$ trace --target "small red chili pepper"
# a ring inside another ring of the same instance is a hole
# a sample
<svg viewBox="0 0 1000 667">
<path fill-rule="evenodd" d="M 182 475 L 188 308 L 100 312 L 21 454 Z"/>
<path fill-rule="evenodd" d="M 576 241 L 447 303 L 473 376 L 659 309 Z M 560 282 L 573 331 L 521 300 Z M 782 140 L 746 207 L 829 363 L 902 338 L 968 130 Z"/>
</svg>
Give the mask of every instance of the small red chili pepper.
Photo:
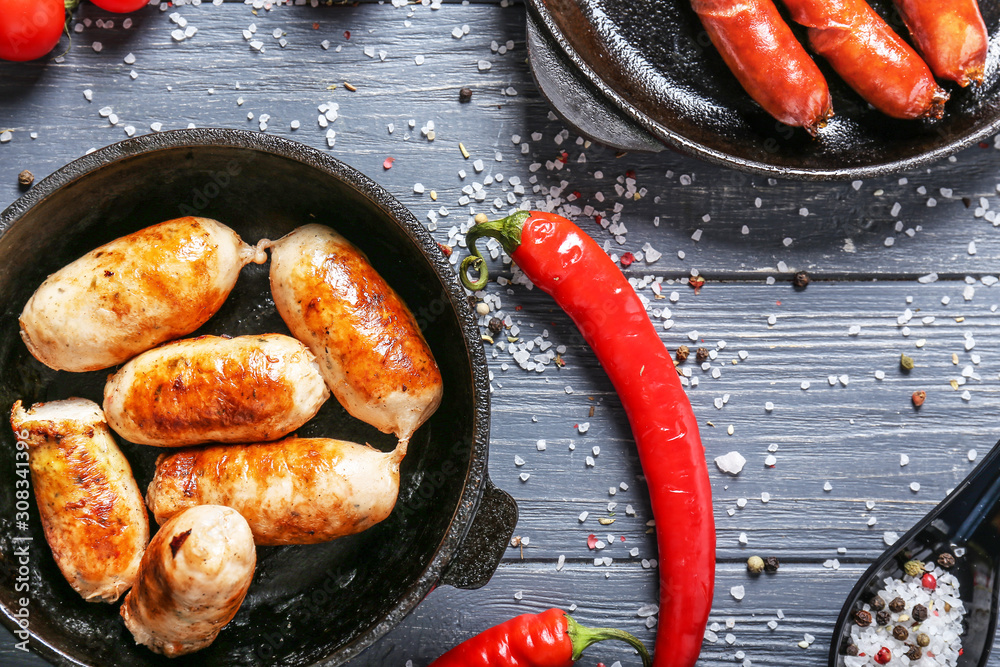
<svg viewBox="0 0 1000 667">
<path fill-rule="evenodd" d="M 634 262 L 635 258 L 633 253 L 627 251 L 620 257 L 620 262 L 623 267 L 628 267 Z"/>
<path fill-rule="evenodd" d="M 343 32 L 345 40 L 349 40 L 351 36 L 351 32 L 348 30 Z"/>
<path fill-rule="evenodd" d="M 874 657 L 875 661 L 880 664 L 886 664 L 890 661 L 892 657 L 891 652 L 887 647 L 881 647 Z"/>
<path fill-rule="evenodd" d="M 595 534 L 589 534 L 587 540 L 588 548 L 592 550 L 596 548 L 597 542 L 598 540 Z"/>
<path fill-rule="evenodd" d="M 521 211 L 501 220 L 473 225 L 466 240 L 473 255 L 462 260 L 460 276 L 467 289 L 483 290 L 489 275 L 475 242 L 484 235 L 498 239 L 510 257 L 539 289 L 551 295 L 574 321 L 609 376 L 623 404 L 634 435 L 653 510 L 659 556 L 660 610 L 655 654 L 657 667 L 691 667 L 697 661 L 712 601 L 715 569 L 715 534 L 710 482 L 696 419 L 669 352 L 665 348 L 634 288 L 602 248 L 575 224 L 553 213 Z M 474 282 L 468 276 L 469 267 L 478 267 L 479 279 Z"/>
<path fill-rule="evenodd" d="M 936 589 L 937 581 L 935 577 L 930 573 L 925 573 L 922 577 L 921 582 L 921 586 L 929 590 L 933 590 Z"/>
<path fill-rule="evenodd" d="M 432 663 L 429 667 L 569 667 L 580 658 L 583 651 L 594 643 L 609 639 L 617 639 L 627 642 L 640 653 L 645 667 L 653 664 L 647 650 L 640 640 L 625 631 L 609 628 L 587 628 L 580 625 L 563 611 L 558 609 L 550 609 L 537 615 L 524 614 L 493 627 L 455 647 Z"/>
<path fill-rule="evenodd" d="M 391 169 L 395 160 L 395 157 L 387 157 L 384 161 L 382 166 L 384 170 Z"/>
</svg>

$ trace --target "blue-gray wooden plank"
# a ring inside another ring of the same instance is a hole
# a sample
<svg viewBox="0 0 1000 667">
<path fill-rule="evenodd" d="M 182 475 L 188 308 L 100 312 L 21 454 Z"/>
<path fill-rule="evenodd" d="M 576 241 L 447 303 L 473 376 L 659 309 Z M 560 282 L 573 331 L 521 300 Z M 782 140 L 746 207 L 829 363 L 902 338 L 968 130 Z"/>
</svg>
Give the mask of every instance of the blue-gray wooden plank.
<svg viewBox="0 0 1000 667">
<path fill-rule="evenodd" d="M 196 125 L 257 129 L 261 113 L 271 115 L 267 130 L 323 149 L 374 177 L 425 221 L 427 212 L 448 207 L 434 234 L 444 243 L 469 212 L 457 203 L 462 187 L 499 173 L 523 180 L 532 202 L 579 192 L 574 204 L 611 216 L 620 203 L 625 244 L 584 218 L 583 225 L 616 253 L 640 250 L 646 242 L 664 253 L 659 262 L 633 264 L 628 273 L 676 279 L 696 268 L 710 280 L 697 296 L 681 281 L 665 288 L 674 326 L 660 332 L 669 348 L 684 344 L 726 345 L 714 362 L 719 379 L 687 362 L 699 385 L 690 389 L 709 459 L 739 449 L 750 461 L 737 479 L 710 467 L 718 528 L 719 580 L 712 620 L 737 619 L 735 645 L 706 645 L 703 664 L 731 664 L 738 649 L 759 664 L 823 665 L 832 618 L 863 565 L 883 549 L 883 531 L 905 531 L 972 467 L 965 454 L 973 446 L 982 454 L 996 439 L 998 360 L 996 290 L 979 281 L 967 302 L 963 277 L 996 275 L 1000 238 L 979 202 L 995 208 L 998 176 L 993 141 L 916 172 L 856 184 L 774 182 L 721 169 L 675 154 L 617 156 L 563 131 L 536 90 L 525 62 L 523 8 L 488 5 L 395 8 L 371 3 L 352 7 L 278 7 L 267 13 L 229 2 L 139 12 L 131 29 L 86 27 L 62 63 L 0 64 L 0 131 L 12 129 L 12 140 L 0 144 L 0 205 L 14 201 L 21 168 L 44 176 L 87 151 L 124 138 L 127 125 L 144 134 L 157 121 L 166 129 Z M 531 537 L 523 551 L 511 548 L 493 583 L 477 592 L 438 589 L 389 636 L 353 663 L 360 665 L 421 665 L 469 635 L 514 614 L 576 603 L 581 621 L 625 627 L 652 641 L 635 611 L 656 598 L 656 572 L 638 564 L 656 552 L 647 530 L 648 500 L 624 414 L 593 354 L 580 343 L 568 318 L 537 290 L 489 286 L 529 338 L 548 328 L 552 342 L 566 345 L 566 368 L 528 374 L 500 350 L 491 362 L 495 387 L 491 475 L 520 502 L 518 535 Z M 750 553 L 777 554 L 786 564 L 777 576 L 752 580 L 741 563 Z M 329 100 L 340 104 L 333 149 L 316 123 L 317 106 Z M 620 539 L 603 552 L 616 560 L 610 568 L 594 567 L 586 539 L 589 533 Z M 764 278 L 787 279 L 779 264 L 824 278 L 802 292 Z M 0 641 L 0 664 L 37 665 L 42 661 L 16 652 L 6 635 Z M 183 44 L 170 39 L 173 10 L 200 30 Z M 629 661 L 627 650 L 596 648 L 586 663 Z M 634 173 L 640 199 L 616 194 L 615 183 Z M 240 33 L 253 22 L 266 50 L 256 53 Z M 509 185 L 492 184 L 483 210 L 513 190 Z M 897 359 L 903 350 L 918 362 L 911 374 L 900 373 Z M 916 312 L 907 338 L 896 319 L 908 307 Z M 918 388 L 930 395 L 920 412 L 913 410 L 908 397 Z M 610 502 L 619 502 L 610 527 L 597 524 Z M 780 607 L 787 617 L 774 632 L 764 625 Z M 465 85 L 475 90 L 472 104 L 459 104 L 457 90 Z M 113 18 L 85 4 L 78 18 Z M 773 470 L 762 463 L 771 444 L 779 445 Z M 947 279 L 925 285 L 913 279 L 933 271 Z M 107 105 L 121 118 L 114 127 L 98 112 Z M 592 469 L 583 460 L 595 443 L 602 448 Z M 818 638 L 806 652 L 796 645 L 805 632 Z M 728 595 L 737 583 L 748 587 L 742 603 Z M 436 124 L 433 143 L 419 132 L 430 120 Z M 515 49 L 503 56 L 490 49 L 511 40 Z M 836 556 L 846 565 L 835 571 L 821 564 Z M 610 496 L 609 488 L 625 481 L 630 488 Z M 458 40 L 450 33 L 465 24 L 470 32 Z M 562 573 L 554 568 L 559 554 L 568 558 Z M 276 28 L 289 43 L 284 49 L 272 35 Z M 747 508 L 727 514 L 743 496 Z M 980 378 L 962 378 L 966 365 Z M 525 155 L 511 135 L 529 145 Z M 583 436 L 574 425 L 592 424 Z M 977 343 L 965 350 L 967 332 Z M 463 159 L 459 141 L 473 154 Z"/>
</svg>

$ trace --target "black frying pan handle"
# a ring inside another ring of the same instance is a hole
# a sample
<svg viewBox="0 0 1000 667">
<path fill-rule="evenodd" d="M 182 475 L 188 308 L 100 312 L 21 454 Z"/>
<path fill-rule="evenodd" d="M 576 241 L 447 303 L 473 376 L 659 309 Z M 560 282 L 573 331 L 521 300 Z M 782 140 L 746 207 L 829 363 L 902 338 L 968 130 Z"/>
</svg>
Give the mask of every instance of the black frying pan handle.
<svg viewBox="0 0 1000 667">
<path fill-rule="evenodd" d="M 515 500 L 503 490 L 499 490 L 486 475 L 483 481 L 483 491 L 479 505 L 466 535 L 457 548 L 454 557 L 440 579 L 440 583 L 463 589 L 475 589 L 484 586 L 494 574 L 506 550 L 518 519 L 518 510 Z"/>
</svg>

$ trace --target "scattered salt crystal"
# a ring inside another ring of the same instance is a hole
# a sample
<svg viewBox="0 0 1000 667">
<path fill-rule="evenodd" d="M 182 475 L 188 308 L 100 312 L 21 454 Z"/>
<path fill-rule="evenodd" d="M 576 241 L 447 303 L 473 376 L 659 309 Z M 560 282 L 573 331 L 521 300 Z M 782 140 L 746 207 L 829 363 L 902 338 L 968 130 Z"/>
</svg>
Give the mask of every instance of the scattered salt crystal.
<svg viewBox="0 0 1000 667">
<path fill-rule="evenodd" d="M 909 486 L 910 490 L 914 492 L 918 492 L 920 490 L 921 486 L 919 482 L 912 482 Z"/>
<path fill-rule="evenodd" d="M 529 473 L 524 472 L 519 475 L 519 477 L 522 482 L 526 482 L 530 477 Z"/>
<path fill-rule="evenodd" d="M 563 568 L 565 564 L 565 555 L 561 554 L 558 558 L 557 565 L 556 567 L 557 571 L 561 571 Z"/>
<path fill-rule="evenodd" d="M 767 401 L 769 402 L 766 402 L 764 407 L 767 412 L 771 412 L 774 410 L 774 406 L 773 402 Z"/>
<path fill-rule="evenodd" d="M 745 589 L 743 585 L 739 585 L 731 587 L 730 592 L 731 596 L 738 601 L 743 599 L 745 595 Z"/>
<path fill-rule="evenodd" d="M 658 614 L 659 610 L 658 605 L 654 604 L 644 604 L 637 612 L 637 617 L 644 618 Z"/>
<path fill-rule="evenodd" d="M 761 501 L 761 502 L 765 504 L 769 502 L 771 498 L 770 494 L 767 492 L 762 492 L 760 497 Z"/>
<path fill-rule="evenodd" d="M 585 511 L 578 516 L 578 520 L 580 523 L 584 523 L 588 517 L 589 516 L 589 512 Z"/>
<path fill-rule="evenodd" d="M 824 483 L 823 488 L 824 491 L 829 492 L 833 490 L 832 484 L 828 481 Z"/>
<path fill-rule="evenodd" d="M 975 461 L 978 455 L 977 450 L 975 449 L 970 449 L 967 453 L 967 457 L 970 462 Z"/>
<path fill-rule="evenodd" d="M 720 471 L 734 476 L 739 474 L 742 470 L 746 463 L 746 459 L 737 451 L 732 451 L 724 455 L 715 458 L 715 462 Z"/>
<path fill-rule="evenodd" d="M 769 454 L 765 459 L 765 466 L 770 467 L 774 467 L 777 460 L 775 456 Z"/>
<path fill-rule="evenodd" d="M 905 466 L 910 462 L 910 459 L 908 455 L 904 453 L 905 454 L 900 454 L 900 458 L 899 463 L 900 467 Z"/>
<path fill-rule="evenodd" d="M 521 466 L 525 465 L 526 461 L 521 457 L 519 455 L 515 455 L 514 460 L 515 465 L 517 466 Z"/>
</svg>

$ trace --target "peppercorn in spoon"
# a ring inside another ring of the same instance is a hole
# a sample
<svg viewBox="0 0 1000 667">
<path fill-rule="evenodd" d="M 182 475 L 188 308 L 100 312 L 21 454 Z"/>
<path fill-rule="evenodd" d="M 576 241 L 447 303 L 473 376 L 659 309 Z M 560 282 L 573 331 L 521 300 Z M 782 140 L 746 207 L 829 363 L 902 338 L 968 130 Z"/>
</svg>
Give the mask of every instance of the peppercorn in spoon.
<svg viewBox="0 0 1000 667">
<path fill-rule="evenodd" d="M 871 565 L 851 591 L 837 621 L 831 641 L 829 667 L 859 667 L 872 664 L 886 664 L 903 654 L 913 664 L 923 665 L 922 656 L 957 657 L 957 667 L 983 667 L 988 660 L 997 624 L 1000 588 L 1000 446 L 999 442 L 964 481 Z"/>
</svg>

